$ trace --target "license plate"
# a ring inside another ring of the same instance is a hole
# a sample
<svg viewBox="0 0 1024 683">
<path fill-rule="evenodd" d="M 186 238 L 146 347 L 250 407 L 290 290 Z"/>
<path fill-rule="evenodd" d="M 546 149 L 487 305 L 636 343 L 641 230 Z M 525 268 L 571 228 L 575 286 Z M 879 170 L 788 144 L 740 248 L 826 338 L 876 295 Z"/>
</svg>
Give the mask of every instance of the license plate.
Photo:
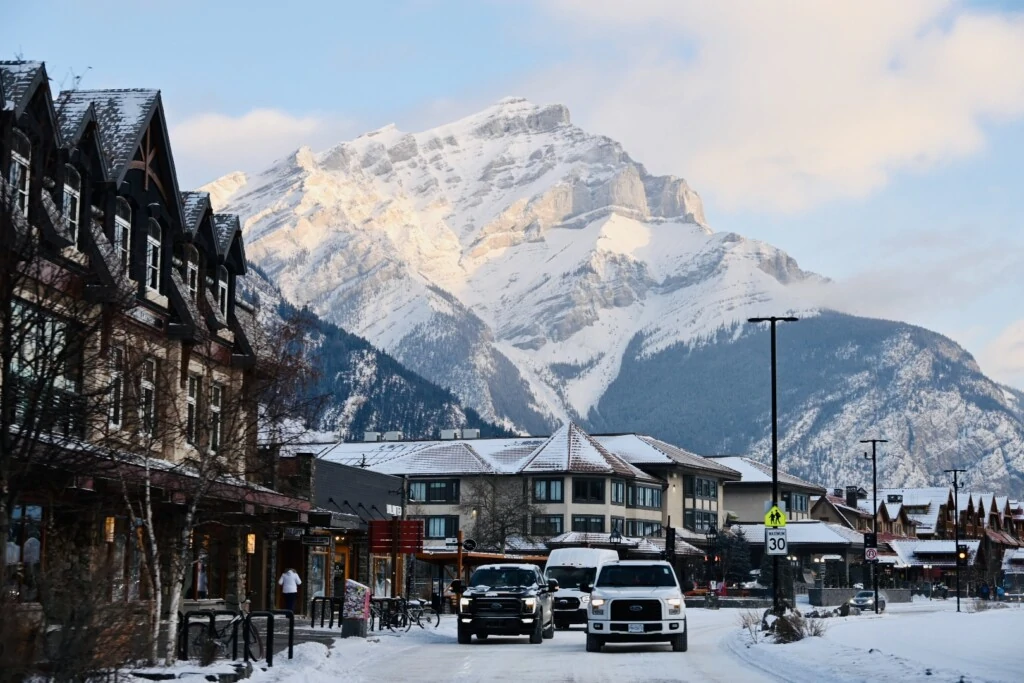
<svg viewBox="0 0 1024 683">
<path fill-rule="evenodd" d="M 628 633 L 644 633 L 644 624 L 628 624 Z"/>
</svg>

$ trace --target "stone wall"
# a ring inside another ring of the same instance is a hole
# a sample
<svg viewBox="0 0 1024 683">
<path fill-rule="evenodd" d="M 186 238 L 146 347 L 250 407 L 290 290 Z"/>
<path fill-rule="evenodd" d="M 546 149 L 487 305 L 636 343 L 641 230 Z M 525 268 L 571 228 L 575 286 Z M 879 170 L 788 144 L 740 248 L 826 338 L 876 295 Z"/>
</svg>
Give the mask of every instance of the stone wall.
<svg viewBox="0 0 1024 683">
<path fill-rule="evenodd" d="M 861 589 L 843 588 L 813 588 L 808 590 L 810 604 L 814 606 L 836 606 L 848 601 Z M 888 598 L 887 603 L 911 603 L 911 591 L 907 589 L 880 589 L 880 593 L 884 592 Z"/>
</svg>

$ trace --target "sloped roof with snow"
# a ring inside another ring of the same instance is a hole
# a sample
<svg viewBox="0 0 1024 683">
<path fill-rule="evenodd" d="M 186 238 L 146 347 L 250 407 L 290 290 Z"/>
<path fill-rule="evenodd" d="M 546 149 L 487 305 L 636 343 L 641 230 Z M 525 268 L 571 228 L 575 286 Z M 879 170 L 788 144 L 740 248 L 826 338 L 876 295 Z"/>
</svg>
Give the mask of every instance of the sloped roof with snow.
<svg viewBox="0 0 1024 683">
<path fill-rule="evenodd" d="M 118 180 L 122 179 L 129 163 L 132 159 L 151 118 L 159 105 L 160 95 L 159 90 L 147 89 L 108 89 L 104 90 L 75 90 L 62 92 L 58 99 L 58 108 L 69 121 L 83 117 L 90 106 L 94 107 L 96 119 L 102 132 L 101 145 L 113 179 Z"/>
<path fill-rule="evenodd" d="M 599 435 L 592 437 L 611 452 L 634 465 L 677 465 L 713 474 L 726 479 L 739 479 L 739 473 L 714 460 L 703 457 L 676 446 L 647 435 L 633 434 L 619 434 L 617 435 Z"/>
<path fill-rule="evenodd" d="M 911 540 L 892 540 L 887 543 L 898 556 L 902 564 L 913 566 L 920 566 L 924 564 L 929 564 L 936 567 L 955 567 L 956 542 L 952 540 L 929 540 L 913 539 Z M 967 546 L 969 566 L 974 564 L 981 542 L 977 540 L 961 540 L 960 544 Z"/>
<path fill-rule="evenodd" d="M 745 456 L 712 456 L 713 460 L 740 474 L 742 483 L 771 483 L 772 479 L 771 465 L 763 463 Z M 781 484 L 808 489 L 823 496 L 827 492 L 823 486 L 806 481 L 784 471 L 780 468 L 778 472 L 778 479 Z"/>
<path fill-rule="evenodd" d="M 197 191 L 182 191 L 181 195 L 183 219 L 183 227 L 188 234 L 195 235 L 198 229 L 201 220 L 206 210 L 210 206 L 209 193 Z"/>
<path fill-rule="evenodd" d="M 933 534 L 938 522 L 940 508 L 948 502 L 950 489 L 946 487 L 925 487 L 923 488 L 889 488 L 879 489 L 878 494 L 880 499 L 885 499 L 889 495 L 902 495 L 902 507 L 906 510 L 909 519 L 917 524 L 918 533 Z"/>
<path fill-rule="evenodd" d="M 213 222 L 216 241 L 216 245 L 218 252 L 222 257 L 228 253 L 235 235 L 240 231 L 240 223 L 237 215 L 233 214 L 222 214 L 218 213 L 213 215 Z"/>
<path fill-rule="evenodd" d="M 3 100 L 3 109 L 22 110 L 36 82 L 42 75 L 44 67 L 43 63 L 38 61 L 0 61 L 0 84 L 2 84 Z"/>
<path fill-rule="evenodd" d="M 294 444 L 287 449 L 291 453 L 315 453 L 323 459 L 348 465 L 363 466 L 378 472 L 416 476 L 496 474 L 590 473 L 610 475 L 655 483 L 660 481 L 637 468 L 605 448 L 576 425 L 568 423 L 548 437 L 422 441 L 393 441 L 327 444 L 321 443 Z"/>
</svg>

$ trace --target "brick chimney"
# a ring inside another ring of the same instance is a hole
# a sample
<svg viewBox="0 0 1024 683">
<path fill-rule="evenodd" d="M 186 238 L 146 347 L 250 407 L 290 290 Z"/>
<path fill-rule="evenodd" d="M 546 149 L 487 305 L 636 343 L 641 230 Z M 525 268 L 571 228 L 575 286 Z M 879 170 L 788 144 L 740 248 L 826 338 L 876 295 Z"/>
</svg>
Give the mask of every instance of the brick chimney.
<svg viewBox="0 0 1024 683">
<path fill-rule="evenodd" d="M 846 486 L 845 491 L 845 496 L 846 504 L 848 507 L 856 509 L 858 506 L 858 486 Z"/>
</svg>

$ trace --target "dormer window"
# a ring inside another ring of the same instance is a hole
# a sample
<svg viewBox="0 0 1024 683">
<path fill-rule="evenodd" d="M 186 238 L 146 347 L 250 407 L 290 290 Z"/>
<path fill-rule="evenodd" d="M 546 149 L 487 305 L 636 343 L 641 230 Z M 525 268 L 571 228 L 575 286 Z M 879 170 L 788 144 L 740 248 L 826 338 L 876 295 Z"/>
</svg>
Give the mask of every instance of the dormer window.
<svg viewBox="0 0 1024 683">
<path fill-rule="evenodd" d="M 146 287 L 148 291 L 160 292 L 161 245 L 162 229 L 156 220 L 150 219 L 147 224 L 146 261 Z"/>
<path fill-rule="evenodd" d="M 24 216 L 28 216 L 30 181 L 30 171 L 31 145 L 28 139 L 21 131 L 14 129 L 12 133 L 12 145 L 11 162 L 9 170 L 9 181 L 15 192 L 15 203 Z"/>
<path fill-rule="evenodd" d="M 80 216 L 81 178 L 79 174 L 72 166 L 68 165 L 65 169 L 65 174 L 63 200 L 63 210 L 68 226 L 73 245 L 77 246 Z"/>
<path fill-rule="evenodd" d="M 188 290 L 190 298 L 194 301 L 198 301 L 199 279 L 199 257 L 198 252 L 194 246 L 187 246 L 185 252 L 185 259 L 184 280 Z"/>
<path fill-rule="evenodd" d="M 114 242 L 122 272 L 127 272 L 130 261 L 131 243 L 131 229 L 132 215 L 130 206 L 126 200 L 118 197 L 116 203 L 114 234 Z"/>
<path fill-rule="evenodd" d="M 217 270 L 217 279 L 218 295 L 217 300 L 218 304 L 218 308 L 222 316 L 226 317 L 228 313 L 228 270 L 223 266 L 219 266 Z"/>
</svg>

